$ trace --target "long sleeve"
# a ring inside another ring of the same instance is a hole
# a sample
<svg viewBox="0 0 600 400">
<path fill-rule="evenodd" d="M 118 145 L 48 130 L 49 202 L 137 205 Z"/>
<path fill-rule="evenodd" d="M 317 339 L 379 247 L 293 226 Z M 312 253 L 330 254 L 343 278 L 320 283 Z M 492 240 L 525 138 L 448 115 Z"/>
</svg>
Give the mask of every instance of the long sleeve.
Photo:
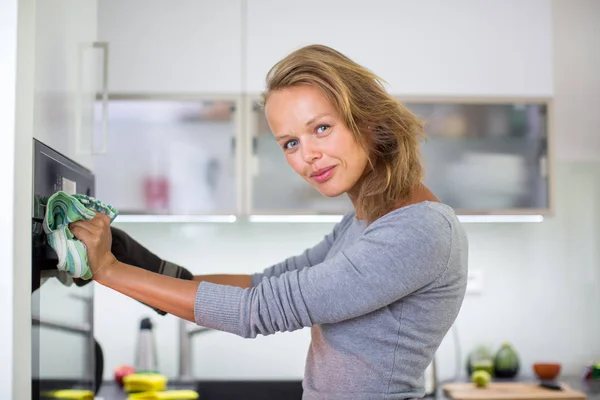
<svg viewBox="0 0 600 400">
<path fill-rule="evenodd" d="M 335 225 L 332 231 L 328 234 L 316 245 L 295 256 L 290 257 L 283 261 L 267 268 L 263 272 L 252 274 L 251 277 L 253 287 L 258 285 L 262 282 L 263 278 L 277 277 L 286 272 L 297 270 L 307 267 L 311 267 L 320 263 L 325 259 L 336 238 L 344 229 L 353 218 L 354 213 L 352 212 L 345 215 L 342 220 Z"/>
<path fill-rule="evenodd" d="M 294 269 L 261 281 L 257 286 L 245 289 L 202 282 L 198 289 L 195 305 L 195 316 L 197 324 L 233 333 L 243 337 L 253 337 L 272 334 L 279 331 L 292 331 L 317 324 L 334 323 L 363 315 L 390 304 L 434 282 L 442 276 L 447 267 L 452 247 L 453 228 L 444 215 L 436 212 L 415 217 L 410 214 L 390 213 L 369 226 L 356 242 L 329 258 L 310 268 Z"/>
</svg>

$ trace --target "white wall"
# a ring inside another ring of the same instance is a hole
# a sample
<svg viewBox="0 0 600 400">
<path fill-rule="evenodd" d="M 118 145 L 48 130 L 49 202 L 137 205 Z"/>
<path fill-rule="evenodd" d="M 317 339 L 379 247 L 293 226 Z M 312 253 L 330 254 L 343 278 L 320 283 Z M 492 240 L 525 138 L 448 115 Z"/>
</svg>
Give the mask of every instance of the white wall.
<svg viewBox="0 0 600 400">
<path fill-rule="evenodd" d="M 2 312 L 2 327 L 0 331 L 0 399 L 30 399 L 31 320 L 30 309 L 31 270 L 30 265 L 31 245 L 30 232 L 31 216 L 30 212 L 31 198 L 31 148 L 33 109 L 33 0 L 7 0 L 0 7 L 0 130 L 3 140 L 0 150 L 0 178 L 7 193 L 0 197 L 0 272 L 0 308 Z"/>
<path fill-rule="evenodd" d="M 2 54 L 2 67 L 0 71 L 0 131 L 8 133 L 3 146 L 0 146 L 0 179 L 11 188 L 14 182 L 15 159 L 14 148 L 15 116 L 16 63 L 17 29 L 17 0 L 2 2 L 0 10 L 0 54 Z M 1 397 L 11 398 L 13 389 L 13 375 L 12 371 L 13 349 L 13 333 L 12 326 L 14 314 L 13 305 L 13 239 L 12 235 L 13 225 L 13 201 L 12 196 L 1 196 L 0 201 L 0 207 L 4 212 L 0 222 L 0 270 L 3 277 L 0 281 L 0 308 L 4 310 L 4 317 L 7 322 L 6 329 L 0 329 L 0 391 Z"/>
<path fill-rule="evenodd" d="M 560 163 L 557 169 L 557 182 L 560 189 L 557 201 L 557 216 L 538 224 L 466 224 L 470 242 L 470 267 L 484 271 L 484 289 L 482 294 L 467 297 L 456 324 L 464 352 L 479 344 L 489 344 L 497 348 L 504 339 L 512 342 L 523 358 L 525 374 L 530 374 L 529 366 L 536 360 L 557 360 L 564 363 L 566 373 L 577 374 L 584 363 L 600 357 L 600 323 L 597 316 L 597 305 L 600 301 L 600 252 L 597 248 L 600 226 L 600 164 Z M 237 223 L 232 225 L 120 224 L 133 236 L 163 257 L 187 266 L 196 273 L 251 273 L 293 254 L 316 242 L 331 228 L 331 224 L 259 224 Z M 249 340 L 219 331 L 194 338 L 194 375 L 203 378 L 301 378 L 309 336 L 309 329 Z M 136 331 L 139 319 L 145 315 L 151 316 L 157 324 L 156 333 L 162 372 L 173 377 L 177 371 L 177 320 L 171 316 L 161 317 L 142 305 L 99 285 L 96 289 L 96 328 L 98 339 L 105 349 L 105 378 L 109 380 L 115 365 L 133 362 Z M 441 377 L 454 375 L 454 351 L 451 345 L 453 339 L 450 335 L 440 349 Z M 577 197 L 571 195 L 575 189 L 582 191 Z"/>
<path fill-rule="evenodd" d="M 554 44 L 553 61 L 555 73 L 554 78 L 555 107 L 557 115 L 555 126 L 557 132 L 556 151 L 560 158 L 572 160 L 600 160 L 600 113 L 598 109 L 600 101 L 600 46 L 597 41 L 600 36 L 600 2 L 596 0 L 553 0 Z"/>
</svg>

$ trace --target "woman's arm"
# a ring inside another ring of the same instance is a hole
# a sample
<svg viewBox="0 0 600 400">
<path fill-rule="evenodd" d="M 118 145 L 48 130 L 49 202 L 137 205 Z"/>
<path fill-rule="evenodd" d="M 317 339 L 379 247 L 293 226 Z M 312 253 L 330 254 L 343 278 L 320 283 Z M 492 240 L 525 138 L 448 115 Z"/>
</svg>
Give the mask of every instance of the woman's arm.
<svg viewBox="0 0 600 400">
<path fill-rule="evenodd" d="M 112 233 L 110 227 L 110 219 L 102 213 L 97 213 L 95 217 L 90 221 L 82 220 L 71 223 L 69 227 L 74 236 L 83 242 L 86 246 L 88 262 L 94 281 L 150 306 L 159 309 L 190 321 L 194 321 L 194 304 L 198 287 L 201 282 L 189 280 L 185 280 L 163 275 L 118 261 L 111 251 L 112 239 Z"/>
<path fill-rule="evenodd" d="M 330 233 L 327 234 L 319 243 L 312 247 L 305 250 L 300 254 L 288 258 L 283 261 L 269 267 L 260 273 L 250 274 L 251 286 L 257 286 L 265 278 L 278 277 L 287 272 L 299 270 L 306 267 L 311 267 L 323 262 L 330 250 L 336 238 L 348 227 L 355 215 L 353 211 L 344 215 L 341 221 L 336 224 Z"/>
<path fill-rule="evenodd" d="M 99 269 L 94 274 L 92 279 L 102 285 L 110 288 L 138 301 L 176 316 L 194 322 L 194 303 L 200 282 L 180 279 L 162 275 L 120 262 L 115 260 L 109 266 Z"/>
<path fill-rule="evenodd" d="M 252 286 L 251 275 L 244 275 L 222 274 L 214 274 L 212 275 L 195 275 L 193 278 L 194 281 L 201 282 L 203 281 L 218 284 L 233 286 L 237 286 L 243 288 L 248 288 Z"/>
<path fill-rule="evenodd" d="M 110 222 L 106 216 L 98 216 L 89 221 L 78 221 L 71 224 L 71 232 L 88 246 L 88 259 L 95 281 L 135 299 L 206 327 L 228 332 L 244 337 L 253 337 L 298 329 L 316 324 L 333 323 L 363 315 L 385 306 L 435 281 L 445 272 L 452 249 L 454 231 L 448 219 L 437 213 L 410 215 L 387 216 L 372 224 L 357 241 L 334 256 L 313 267 L 296 270 L 263 280 L 260 285 L 250 288 L 243 288 L 206 282 L 185 281 L 163 276 L 118 262 L 110 251 Z M 461 285 L 466 276 L 457 276 L 456 281 Z M 458 293 L 457 288 L 450 288 L 451 295 Z"/>
</svg>

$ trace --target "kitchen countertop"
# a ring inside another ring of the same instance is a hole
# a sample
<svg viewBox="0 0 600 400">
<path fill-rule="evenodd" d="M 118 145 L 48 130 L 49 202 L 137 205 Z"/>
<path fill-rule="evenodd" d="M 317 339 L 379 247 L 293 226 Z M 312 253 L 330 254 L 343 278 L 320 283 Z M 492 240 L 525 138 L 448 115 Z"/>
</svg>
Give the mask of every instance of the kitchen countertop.
<svg viewBox="0 0 600 400">
<path fill-rule="evenodd" d="M 588 400 L 600 400 L 600 381 L 587 382 L 582 380 L 580 377 L 570 376 L 558 377 L 558 382 L 563 383 L 575 390 L 581 391 L 586 395 Z M 449 400 L 450 398 L 444 395 L 442 387 L 446 383 L 451 383 L 449 382 L 440 383 L 436 396 L 427 397 L 426 399 L 432 399 Z M 532 377 L 522 377 L 515 380 L 494 380 L 494 382 L 537 382 L 536 378 Z"/>
<path fill-rule="evenodd" d="M 586 394 L 588 400 L 600 400 L 600 381 L 596 381 L 590 383 L 582 381 L 579 377 L 560 377 L 559 381 L 565 383 L 575 390 L 578 390 Z M 113 382 L 106 381 L 102 386 L 96 400 L 125 400 L 128 396 Z M 172 390 L 182 389 L 189 390 L 197 390 L 201 379 L 197 382 L 184 384 L 170 383 L 167 387 Z M 443 393 L 442 389 L 443 383 L 439 385 L 436 396 L 429 396 L 424 399 L 449 400 Z M 249 399 L 253 399 L 251 391 L 246 391 L 245 396 L 242 394 L 234 397 L 240 400 Z M 533 378 L 525 377 L 517 381 L 525 382 L 534 382 Z M 282 396 L 280 400 L 292 400 L 289 396 Z M 229 400 L 230 396 L 225 396 L 222 400 Z M 265 381 L 258 381 L 267 384 L 272 383 Z M 277 381 L 273 381 L 272 384 L 276 385 Z M 236 385 L 232 381 L 232 386 Z M 214 398 L 211 395 L 210 399 Z"/>
</svg>

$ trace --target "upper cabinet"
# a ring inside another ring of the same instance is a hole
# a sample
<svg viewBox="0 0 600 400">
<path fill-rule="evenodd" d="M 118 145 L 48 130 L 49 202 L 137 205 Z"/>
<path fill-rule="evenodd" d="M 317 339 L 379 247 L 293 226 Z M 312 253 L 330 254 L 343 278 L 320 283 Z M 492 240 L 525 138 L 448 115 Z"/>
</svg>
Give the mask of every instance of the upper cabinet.
<svg viewBox="0 0 600 400">
<path fill-rule="evenodd" d="M 239 93 L 242 89 L 242 0 L 217 1 L 213 0 L 180 0 L 174 3 L 160 0 L 104 0 L 99 3 L 99 37 L 110 44 L 110 60 L 109 71 L 111 92 L 146 93 Z"/>
<path fill-rule="evenodd" d="M 400 95 L 431 96 L 514 96 L 546 97 L 552 93 L 552 65 L 551 2 L 547 0 L 486 2 L 459 0 L 455 1 L 373 0 L 366 2 L 361 0 L 335 1 L 306 0 L 299 2 L 285 2 L 270 0 L 252 0 L 247 3 L 247 33 L 245 37 L 247 45 L 246 89 L 253 94 L 264 90 L 265 75 L 274 64 L 290 52 L 305 45 L 319 43 L 335 48 L 380 76 L 387 82 L 392 93 Z"/>
<path fill-rule="evenodd" d="M 96 0 L 58 0 L 36 2 L 35 34 L 34 121 L 34 137 L 54 149 L 88 168 L 93 168 L 93 155 L 97 150 L 94 146 L 95 138 L 101 134 L 94 125 L 94 105 L 96 93 L 102 92 L 106 79 L 103 73 L 107 55 L 106 48 L 102 43 L 97 43 L 97 7 Z"/>
<path fill-rule="evenodd" d="M 549 152 L 549 118 L 551 110 L 550 102 L 544 99 L 486 100 L 409 98 L 399 100 L 423 121 L 426 135 L 420 147 L 424 169 L 424 183 L 445 203 L 451 206 L 460 214 L 547 214 L 552 209 Z M 287 162 L 268 125 L 263 112 L 255 101 L 251 113 L 252 168 L 248 169 L 247 197 L 251 214 L 340 214 L 351 210 L 352 206 L 346 195 L 330 198 L 326 198 L 294 172 Z"/>
<path fill-rule="evenodd" d="M 157 96 L 151 98 L 122 95 L 109 100 L 108 134 L 105 152 L 95 157 L 96 191 L 97 197 L 117 208 L 121 214 L 161 214 L 176 215 L 237 214 L 239 210 L 240 176 L 241 161 L 238 135 L 240 131 L 239 113 L 240 107 L 236 99 L 219 99 L 191 96 L 174 98 Z"/>
<path fill-rule="evenodd" d="M 256 106 L 259 95 L 265 88 L 265 77 L 274 64 L 299 47 L 316 43 L 331 46 L 381 76 L 389 91 L 424 120 L 428 137 L 422 146 L 426 182 L 442 200 L 464 214 L 537 214 L 551 211 L 552 164 L 550 123 L 553 87 L 552 68 L 551 2 L 547 0 L 480 2 L 475 0 L 433 1 L 400 0 L 279 2 L 272 0 L 183 0 L 173 3 L 157 0 L 102 0 L 98 6 L 98 38 L 91 52 L 79 85 L 96 72 L 96 88 L 104 88 L 108 78 L 108 92 L 98 89 L 93 133 L 76 136 L 92 142 L 78 145 L 92 153 L 98 196 L 117 207 L 123 214 L 340 214 L 352 209 L 347 197 L 326 198 L 291 170 L 270 132 L 263 110 Z M 87 126 L 88 112 L 79 110 L 74 125 Z M 66 70 L 64 80 L 79 75 Z"/>
<path fill-rule="evenodd" d="M 546 213 L 551 207 L 549 161 L 549 125 L 550 103 L 542 99 L 515 100 L 443 101 L 422 100 L 413 102 L 409 98 L 404 104 L 420 118 L 425 124 L 426 137 L 421 146 L 425 170 L 424 181 L 441 200 L 463 214 Z"/>
</svg>

